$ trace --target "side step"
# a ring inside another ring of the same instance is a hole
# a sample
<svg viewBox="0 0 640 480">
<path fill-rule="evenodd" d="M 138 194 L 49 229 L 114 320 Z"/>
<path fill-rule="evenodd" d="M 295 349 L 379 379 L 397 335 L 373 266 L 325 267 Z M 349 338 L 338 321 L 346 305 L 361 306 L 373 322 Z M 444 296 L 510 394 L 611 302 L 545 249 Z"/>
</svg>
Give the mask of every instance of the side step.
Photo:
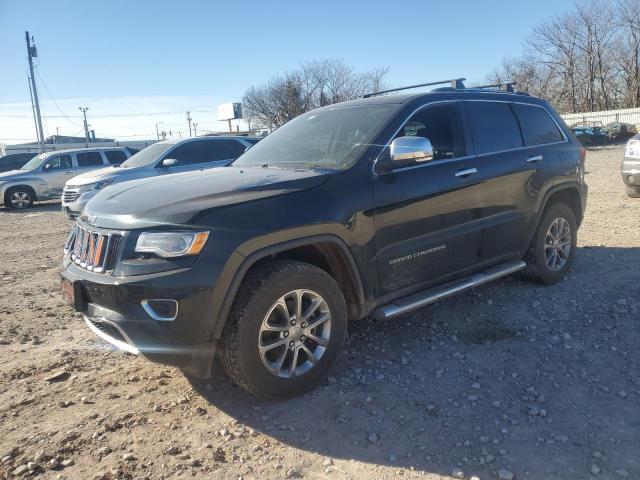
<svg viewBox="0 0 640 480">
<path fill-rule="evenodd" d="M 521 270 L 525 268 L 526 264 L 522 261 L 513 261 L 496 266 L 457 281 L 453 282 L 421 292 L 396 300 L 391 303 L 377 309 L 373 312 L 372 316 L 379 320 L 392 318 L 433 303 L 449 296 L 486 283 Z"/>
</svg>

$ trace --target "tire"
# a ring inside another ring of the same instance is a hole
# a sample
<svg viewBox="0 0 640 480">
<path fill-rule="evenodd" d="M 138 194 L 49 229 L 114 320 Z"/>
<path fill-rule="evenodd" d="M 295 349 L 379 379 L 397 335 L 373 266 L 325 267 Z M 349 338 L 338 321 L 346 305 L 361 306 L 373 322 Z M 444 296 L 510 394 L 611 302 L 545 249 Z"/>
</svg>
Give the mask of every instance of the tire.
<svg viewBox="0 0 640 480">
<path fill-rule="evenodd" d="M 626 185 L 626 191 L 628 196 L 632 198 L 640 198 L 640 187 L 636 186 L 634 186 Z"/>
<path fill-rule="evenodd" d="M 6 207 L 14 209 L 25 209 L 31 207 L 35 198 L 35 196 L 32 190 L 28 188 L 22 187 L 13 187 L 8 189 L 5 195 L 4 202 Z"/>
<path fill-rule="evenodd" d="M 529 277 L 547 285 L 551 285 L 559 282 L 565 277 L 573 262 L 576 253 L 577 237 L 577 226 L 575 216 L 571 208 L 563 203 L 554 203 L 546 209 L 535 233 L 533 241 L 525 258 L 527 265 L 525 272 Z M 560 243 L 550 243 L 554 235 L 560 237 Z"/>
<path fill-rule="evenodd" d="M 255 396 L 266 399 L 287 398 L 299 395 L 312 389 L 325 378 L 341 352 L 347 331 L 347 313 L 345 300 L 336 281 L 323 270 L 305 263 L 294 261 L 274 261 L 257 268 L 249 273 L 239 290 L 226 325 L 222 340 L 221 359 L 226 373 L 235 383 Z M 309 323 L 296 321 L 294 302 L 301 298 L 302 318 L 309 314 Z M 319 322 L 316 327 L 310 328 L 311 322 Z M 296 349 L 298 360 L 293 364 Z M 313 354 L 314 364 L 307 351 Z M 282 344 L 276 348 L 272 344 Z"/>
</svg>

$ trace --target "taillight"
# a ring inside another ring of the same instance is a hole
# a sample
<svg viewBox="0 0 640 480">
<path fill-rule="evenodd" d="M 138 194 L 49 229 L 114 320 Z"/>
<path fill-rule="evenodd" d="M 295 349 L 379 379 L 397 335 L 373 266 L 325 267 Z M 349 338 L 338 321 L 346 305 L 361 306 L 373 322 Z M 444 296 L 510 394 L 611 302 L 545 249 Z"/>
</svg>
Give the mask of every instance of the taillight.
<svg viewBox="0 0 640 480">
<path fill-rule="evenodd" d="M 586 158 L 586 149 L 583 147 L 581 147 L 580 150 L 580 157 L 581 163 L 584 163 Z"/>
</svg>

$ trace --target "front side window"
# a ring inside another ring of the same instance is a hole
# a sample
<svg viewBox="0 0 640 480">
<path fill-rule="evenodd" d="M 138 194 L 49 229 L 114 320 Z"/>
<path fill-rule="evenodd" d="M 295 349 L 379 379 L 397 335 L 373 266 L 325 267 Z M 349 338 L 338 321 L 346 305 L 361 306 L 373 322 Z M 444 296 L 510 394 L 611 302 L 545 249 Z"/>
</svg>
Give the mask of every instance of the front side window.
<svg viewBox="0 0 640 480">
<path fill-rule="evenodd" d="M 83 152 L 79 153 L 76 153 L 76 157 L 79 168 L 85 167 L 98 166 L 103 165 L 102 157 L 99 152 Z"/>
<path fill-rule="evenodd" d="M 502 102 L 478 101 L 466 101 L 465 105 L 473 139 L 476 154 L 496 152 L 522 147 L 523 143 L 519 126 L 509 104 Z"/>
<path fill-rule="evenodd" d="M 190 142 L 180 145 L 166 155 L 166 159 L 174 159 L 178 162 L 175 166 L 193 165 L 206 163 L 212 161 L 211 154 L 211 147 L 207 141 L 190 141 Z"/>
<path fill-rule="evenodd" d="M 531 146 L 557 142 L 562 141 L 563 137 L 556 124 L 545 109 L 535 106 L 519 104 L 514 104 L 513 108 L 520 123 L 526 146 Z M 593 134 L 593 130 L 588 129 L 581 134 Z"/>
<path fill-rule="evenodd" d="M 127 157 L 124 151 L 119 150 L 116 150 L 112 151 L 105 151 L 105 156 L 106 154 L 107 159 L 110 164 L 119 165 L 124 162 L 127 158 Z"/>
<path fill-rule="evenodd" d="M 464 137 L 458 108 L 455 103 L 446 103 L 428 107 L 414 114 L 401 128 L 396 137 L 409 136 L 415 136 L 427 138 L 432 144 L 434 155 L 433 160 L 454 158 L 466 155 Z"/>
<path fill-rule="evenodd" d="M 70 155 L 58 155 L 60 156 L 55 156 L 48 159 L 45 163 L 45 165 L 49 165 L 48 170 L 71 169 L 72 167 L 72 161 Z"/>
</svg>

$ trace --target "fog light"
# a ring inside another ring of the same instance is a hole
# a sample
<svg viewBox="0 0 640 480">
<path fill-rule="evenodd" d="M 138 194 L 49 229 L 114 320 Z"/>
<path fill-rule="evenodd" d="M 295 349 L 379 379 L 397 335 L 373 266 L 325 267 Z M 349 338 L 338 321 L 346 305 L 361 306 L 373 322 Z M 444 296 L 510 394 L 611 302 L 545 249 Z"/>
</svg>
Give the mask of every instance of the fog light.
<svg viewBox="0 0 640 480">
<path fill-rule="evenodd" d="M 148 300 L 143 300 L 141 304 L 146 313 L 155 320 L 160 321 L 173 321 L 177 317 L 178 309 L 178 303 L 176 300 L 168 299 L 152 299 Z"/>
</svg>

